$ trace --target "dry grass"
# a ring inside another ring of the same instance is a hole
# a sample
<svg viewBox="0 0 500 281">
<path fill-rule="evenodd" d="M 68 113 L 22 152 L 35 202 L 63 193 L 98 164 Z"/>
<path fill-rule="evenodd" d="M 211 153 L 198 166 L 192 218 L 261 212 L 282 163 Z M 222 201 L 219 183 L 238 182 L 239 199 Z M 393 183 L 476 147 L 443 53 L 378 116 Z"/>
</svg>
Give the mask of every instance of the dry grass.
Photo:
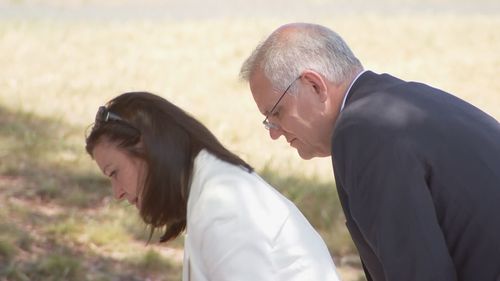
<svg viewBox="0 0 500 281">
<path fill-rule="evenodd" d="M 281 170 L 304 171 L 304 166 L 307 173 L 319 173 L 329 178 L 331 173 L 326 161 L 319 161 L 318 166 L 303 162 L 283 144 L 270 142 L 260 124 L 261 117 L 254 105 L 246 85 L 238 81 L 237 74 L 242 61 L 256 43 L 277 26 L 279 22 L 240 22 L 218 21 L 198 23 L 144 22 L 102 23 L 47 22 L 4 22 L 0 27 L 0 62 L 4 67 L 0 71 L 0 102 L 12 110 L 33 113 L 38 116 L 54 118 L 82 128 L 91 122 L 96 107 L 121 92 L 135 90 L 147 90 L 160 94 L 181 106 L 206 123 L 225 143 L 257 166 L 261 166 L 268 162 Z M 500 83 L 496 77 L 500 64 L 500 31 L 500 17 L 423 16 L 404 18 L 368 16 L 363 18 L 347 18 L 320 22 L 335 29 L 343 35 L 368 68 L 376 71 L 393 73 L 405 79 L 423 81 L 449 91 L 469 101 L 497 118 L 500 116 Z M 81 142 L 81 134 L 73 141 Z"/>
<path fill-rule="evenodd" d="M 81 270 L 97 263 L 101 267 L 83 277 L 98 280 L 115 280 L 104 272 L 124 268 L 115 263 L 124 262 L 139 271 L 164 265 L 178 274 L 178 256 L 173 265 L 151 252 L 139 259 L 131 253 L 143 247 L 135 244 L 145 238 L 135 234 L 142 231 L 127 224 L 129 209 L 118 206 L 106 207 L 109 199 L 106 183 L 99 179 L 98 171 L 83 150 L 83 135 L 98 106 L 124 91 L 145 90 L 160 94 L 190 112 L 205 123 L 226 145 L 249 161 L 283 192 L 293 198 L 319 229 L 335 254 L 348 253 L 352 250 L 338 214 L 323 214 L 314 208 L 331 205 L 332 211 L 340 212 L 334 192 L 329 193 L 334 186 L 329 158 L 304 162 L 282 142 L 272 142 L 262 128 L 260 115 L 246 86 L 237 77 L 240 65 L 256 43 L 283 22 L 274 20 L 250 21 L 217 20 L 200 22 L 136 21 L 113 22 L 30 21 L 3 20 L 0 24 L 0 154 L 2 162 L 0 166 L 0 223 L 10 231 L 0 238 L 0 258 L 17 261 L 6 270 L 13 276 L 21 269 L 41 272 L 55 268 L 64 274 L 65 265 L 76 276 L 83 276 Z M 374 14 L 361 17 L 343 17 L 316 21 L 339 31 L 368 69 L 394 74 L 408 80 L 419 80 L 453 93 L 500 119 L 500 81 L 497 77 L 500 66 L 500 19 L 496 16 L 422 15 L 381 17 Z M 31 264 L 55 247 L 63 257 L 79 254 L 83 258 L 66 265 L 57 255 L 41 268 Z M 358 280 L 360 272 L 341 267 L 347 280 Z M 113 233 L 117 240 L 101 232 L 97 225 L 107 223 L 107 233 Z M 328 196 L 315 196 L 304 184 Z M 47 238 L 55 239 L 61 237 L 69 248 Z M 128 251 L 119 246 L 117 242 L 133 245 Z M 21 240 L 13 239 L 20 234 Z"/>
</svg>

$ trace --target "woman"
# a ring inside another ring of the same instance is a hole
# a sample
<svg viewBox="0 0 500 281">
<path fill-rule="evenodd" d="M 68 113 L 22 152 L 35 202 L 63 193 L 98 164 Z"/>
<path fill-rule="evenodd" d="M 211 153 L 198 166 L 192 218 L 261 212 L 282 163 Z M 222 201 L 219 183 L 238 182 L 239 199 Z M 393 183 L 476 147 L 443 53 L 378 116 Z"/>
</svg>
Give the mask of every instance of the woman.
<svg viewBox="0 0 500 281">
<path fill-rule="evenodd" d="M 162 98 L 147 92 L 133 92 L 120 95 L 109 102 L 106 107 L 100 107 L 90 134 L 86 140 L 86 150 L 94 158 L 104 175 L 110 178 L 115 198 L 136 205 L 144 222 L 150 226 L 151 234 L 156 230 L 165 229 L 160 241 L 167 241 L 176 237 L 186 229 L 183 280 L 212 281 L 257 280 L 338 280 L 334 264 L 322 239 L 294 205 L 253 172 L 252 167 L 224 147 L 206 127 L 179 108 Z"/>
</svg>

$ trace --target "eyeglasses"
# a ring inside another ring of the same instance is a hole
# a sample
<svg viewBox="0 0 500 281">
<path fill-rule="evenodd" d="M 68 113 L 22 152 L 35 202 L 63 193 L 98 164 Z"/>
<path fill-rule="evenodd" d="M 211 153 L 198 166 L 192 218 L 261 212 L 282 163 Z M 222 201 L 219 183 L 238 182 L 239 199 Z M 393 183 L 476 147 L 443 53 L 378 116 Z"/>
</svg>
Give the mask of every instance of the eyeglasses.
<svg viewBox="0 0 500 281">
<path fill-rule="evenodd" d="M 301 76 L 299 76 L 291 82 L 291 83 L 285 90 L 274 105 L 271 110 L 266 116 L 263 122 L 262 122 L 264 126 L 267 130 L 273 129 L 277 129 L 278 127 L 279 126 L 275 124 L 268 121 L 269 116 L 272 116 L 274 113 L 274 111 L 277 106 L 283 98 L 287 92 L 291 87 L 300 77 Z"/>
<path fill-rule="evenodd" d="M 111 112 L 104 106 L 100 106 L 96 114 L 95 121 L 95 125 L 98 126 L 102 124 L 111 120 L 116 121 L 120 121 L 124 122 L 124 121 L 121 117 L 116 114 Z"/>
</svg>

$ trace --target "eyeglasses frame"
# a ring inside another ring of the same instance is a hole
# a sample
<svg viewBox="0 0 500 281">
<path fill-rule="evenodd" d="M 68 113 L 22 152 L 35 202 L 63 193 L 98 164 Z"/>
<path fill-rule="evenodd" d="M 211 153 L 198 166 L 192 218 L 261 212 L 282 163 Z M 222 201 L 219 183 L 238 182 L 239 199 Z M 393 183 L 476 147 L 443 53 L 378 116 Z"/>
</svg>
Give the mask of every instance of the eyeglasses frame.
<svg viewBox="0 0 500 281">
<path fill-rule="evenodd" d="M 279 98 L 270 111 L 266 114 L 265 118 L 262 122 L 262 123 L 267 130 L 279 128 L 277 127 L 279 126 L 268 121 L 270 115 L 271 117 L 273 113 L 274 115 L 274 111 L 278 105 L 285 95 L 295 82 L 301 78 L 301 76 L 299 76 L 293 80 L 290 84 L 284 91 Z"/>
</svg>

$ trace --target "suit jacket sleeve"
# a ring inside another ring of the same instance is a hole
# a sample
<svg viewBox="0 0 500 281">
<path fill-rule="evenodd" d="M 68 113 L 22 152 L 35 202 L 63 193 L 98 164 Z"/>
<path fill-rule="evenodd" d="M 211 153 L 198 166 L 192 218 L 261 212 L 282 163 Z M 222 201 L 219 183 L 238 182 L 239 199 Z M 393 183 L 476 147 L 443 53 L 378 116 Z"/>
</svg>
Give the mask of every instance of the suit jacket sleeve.
<svg viewBox="0 0 500 281">
<path fill-rule="evenodd" d="M 416 153 L 411 140 L 396 132 L 388 131 L 367 122 L 347 122 L 345 126 L 338 128 L 336 132 L 340 137 L 335 138 L 333 143 L 334 165 L 340 167 L 336 171 L 348 198 L 348 208 L 354 224 L 359 230 L 365 242 L 375 255 L 387 281 L 395 281 L 456 280 L 456 274 L 434 207 L 432 195 L 426 183 L 427 171 L 425 164 Z"/>
</svg>

